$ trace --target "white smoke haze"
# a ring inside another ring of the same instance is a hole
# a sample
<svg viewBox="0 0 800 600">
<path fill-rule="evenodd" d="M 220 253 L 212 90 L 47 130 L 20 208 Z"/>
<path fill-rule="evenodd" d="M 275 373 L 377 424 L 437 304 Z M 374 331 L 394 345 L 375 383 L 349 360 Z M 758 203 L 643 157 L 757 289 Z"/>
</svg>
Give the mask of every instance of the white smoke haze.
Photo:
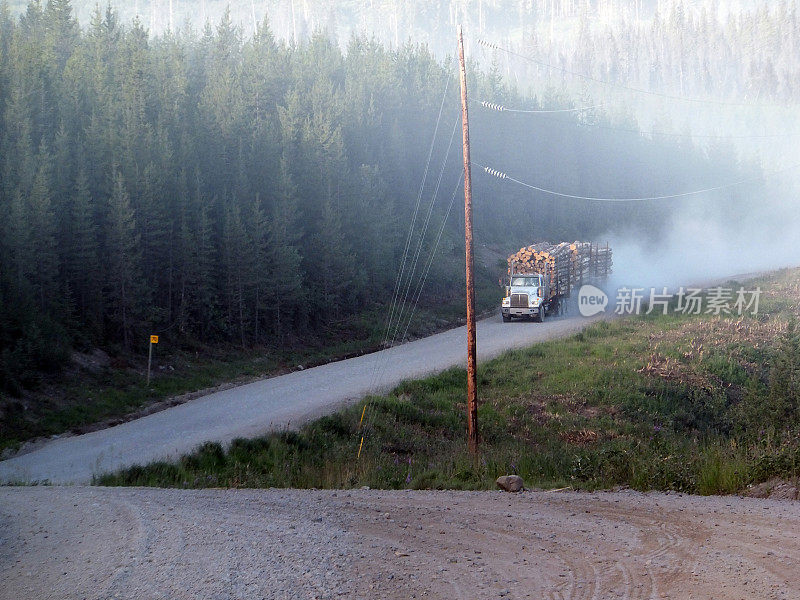
<svg viewBox="0 0 800 600">
<path fill-rule="evenodd" d="M 647 239 L 637 235 L 609 235 L 609 242 L 613 250 L 614 272 L 607 285 L 609 291 L 620 287 L 671 288 L 688 285 L 696 285 L 731 277 L 736 277 L 800 265 L 800 213 L 796 188 L 790 200 L 788 195 L 780 202 L 767 202 L 760 192 L 754 193 L 748 203 L 753 207 L 744 217 L 726 220 L 718 214 L 714 215 L 700 203 L 692 206 L 678 217 L 665 234 L 655 239 Z"/>
<path fill-rule="evenodd" d="M 535 50 L 538 58 L 557 65 L 582 47 L 585 29 L 620 39 L 625 27 L 640 25 L 645 36 L 638 41 L 642 49 L 649 43 L 647 33 L 657 10 L 664 27 L 678 10 L 697 23 L 706 18 L 727 24 L 765 10 L 780 10 L 781 3 L 771 0 L 697 1 L 661 0 L 656 1 L 519 3 L 478 0 L 407 3 L 386 0 L 365 2 L 306 0 L 139 0 L 135 2 L 111 0 L 124 24 L 135 17 L 156 36 L 171 29 L 200 31 L 206 23 L 216 25 L 229 7 L 231 18 L 247 39 L 267 17 L 275 37 L 288 42 L 305 40 L 320 30 L 334 36 L 343 49 L 353 34 L 371 36 L 393 48 L 408 42 L 425 44 L 441 59 L 455 50 L 455 23 L 463 23 L 468 57 L 483 67 L 496 66 L 505 83 L 541 100 L 545 89 L 573 99 L 576 106 L 602 105 L 607 115 L 632 115 L 646 136 L 655 131 L 668 135 L 691 131 L 693 143 L 700 148 L 716 143 L 742 160 L 759 160 L 766 173 L 800 162 L 796 147 L 800 137 L 800 120 L 794 107 L 747 95 L 747 91 L 718 90 L 718 100 L 731 101 L 731 105 L 688 103 L 576 79 L 478 44 L 481 38 L 527 55 Z M 613 233 L 598 238 L 610 242 L 614 252 L 614 275 L 608 286 L 672 286 L 800 264 L 800 211 L 798 170 L 787 175 L 787 188 L 746 186 L 751 210 L 728 215 L 704 209 L 704 198 L 697 196 L 658 237 Z M 764 70 L 764 59 L 771 58 L 778 72 L 798 50 L 785 42 L 771 55 L 766 43 L 782 32 L 761 32 L 753 25 L 754 39 L 745 38 L 738 56 L 729 58 L 730 70 Z M 697 89 L 685 90 L 682 78 L 654 86 L 653 91 L 676 96 L 700 95 Z M 94 0 L 72 0 L 79 22 L 88 24 L 96 4 Z M 631 64 L 633 88 L 647 88 L 639 79 L 653 65 Z M 701 41 L 688 39 L 684 60 L 709 48 L 692 49 Z M 617 49 L 606 44 L 594 50 L 610 57 Z M 778 133 L 796 137 L 775 141 L 768 136 Z M 22 13 L 25 2 L 13 2 L 11 9 Z M 727 135 L 721 143 L 702 136 Z M 499 156 L 496 165 L 501 169 L 506 157 Z M 569 63 L 570 68 L 581 72 L 582 66 Z M 735 103 L 751 100 L 752 106 Z"/>
</svg>

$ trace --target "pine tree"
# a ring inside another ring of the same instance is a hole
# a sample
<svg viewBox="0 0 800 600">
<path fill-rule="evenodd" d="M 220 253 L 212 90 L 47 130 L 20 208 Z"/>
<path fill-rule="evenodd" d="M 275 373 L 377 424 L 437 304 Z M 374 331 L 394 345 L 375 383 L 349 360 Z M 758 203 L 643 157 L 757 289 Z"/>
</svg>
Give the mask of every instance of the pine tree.
<svg viewBox="0 0 800 600">
<path fill-rule="evenodd" d="M 176 276 L 178 281 L 176 318 L 179 324 L 179 331 L 186 333 L 191 332 L 206 337 L 214 325 L 214 315 L 216 314 L 215 255 L 208 204 L 202 196 L 198 186 L 191 197 L 186 186 L 182 184 L 178 200 L 179 214 L 178 242 L 176 246 Z"/>
<path fill-rule="evenodd" d="M 362 206 L 357 215 L 358 225 L 362 232 L 361 236 L 353 239 L 354 248 L 363 258 L 365 266 L 362 273 L 366 278 L 361 287 L 371 291 L 373 299 L 378 291 L 390 291 L 394 281 L 395 252 L 402 244 L 393 202 L 381 175 L 379 168 L 362 165 L 360 172 L 360 187 L 359 194 Z"/>
<path fill-rule="evenodd" d="M 17 88 L 12 92 L 11 100 L 5 112 L 5 121 L 8 125 L 3 137 L 3 146 L 9 150 L 3 158 L 3 180 L 2 185 L 6 186 L 7 194 L 14 190 L 18 190 L 25 194 L 29 194 L 32 188 L 36 170 L 36 154 L 33 143 L 30 110 L 25 103 L 24 90 Z"/>
<path fill-rule="evenodd" d="M 215 324 L 216 320 L 218 299 L 218 287 L 215 272 L 218 263 L 214 243 L 212 226 L 210 214 L 210 204 L 202 194 L 198 183 L 192 208 L 193 237 L 193 244 L 191 258 L 191 264 L 193 268 L 191 280 L 195 288 L 192 305 L 196 315 L 197 327 L 203 337 L 207 337 L 210 331 L 220 329 Z"/>
<path fill-rule="evenodd" d="M 21 191 L 17 190 L 13 195 L 9 212 L 10 222 L 7 228 L 9 234 L 6 244 L 11 257 L 7 262 L 12 265 L 14 286 L 17 296 L 22 298 L 28 295 L 31 278 L 34 270 L 32 251 L 32 236 L 27 205 Z"/>
<path fill-rule="evenodd" d="M 144 171 L 141 193 L 135 205 L 138 236 L 141 241 L 142 267 L 156 306 L 166 317 L 169 322 L 172 317 L 172 287 L 174 272 L 174 218 L 175 204 L 170 197 L 163 167 L 158 167 L 153 163 L 149 163 Z"/>
<path fill-rule="evenodd" d="M 107 278 L 109 302 L 107 308 L 107 318 L 120 334 L 125 348 L 130 350 L 133 330 L 136 325 L 140 307 L 144 304 L 139 251 L 139 237 L 136 232 L 136 225 L 128 194 L 122 175 L 117 172 L 114 176 L 113 194 L 109 197 L 107 244 L 108 268 Z"/>
<path fill-rule="evenodd" d="M 250 272 L 249 285 L 252 291 L 252 298 L 250 303 L 253 308 L 253 339 L 255 343 L 259 343 L 261 335 L 260 327 L 262 318 L 266 307 L 266 303 L 268 280 L 268 273 L 266 261 L 267 257 L 267 246 L 269 233 L 267 220 L 261 204 L 260 198 L 258 193 L 248 208 L 245 227 L 248 238 L 248 245 L 252 253 L 248 260 L 248 264 Z"/>
<path fill-rule="evenodd" d="M 56 134 L 54 145 L 54 170 L 52 180 L 52 197 L 53 209 L 56 216 L 56 223 L 58 242 L 58 247 L 63 250 L 71 246 L 72 225 L 71 221 L 72 211 L 72 193 L 74 189 L 73 171 L 76 159 L 72 143 L 72 137 L 62 122 Z M 66 285 L 66 256 L 62 250 L 59 265 L 59 270 L 61 283 Z"/>
<path fill-rule="evenodd" d="M 195 243 L 195 239 L 190 211 L 190 199 L 185 180 L 185 172 L 182 172 L 178 196 L 176 200 L 177 216 L 177 238 L 175 246 L 175 273 L 177 280 L 177 303 L 174 318 L 178 324 L 178 330 L 185 334 L 190 325 L 190 299 L 192 287 L 192 250 Z"/>
<path fill-rule="evenodd" d="M 268 247 L 269 279 L 269 295 L 273 316 L 273 329 L 278 340 L 282 342 L 290 318 L 297 308 L 302 306 L 304 293 L 300 268 L 302 258 L 297 246 L 302 236 L 302 232 L 296 204 L 296 190 L 286 164 L 286 159 L 281 159 L 281 177 L 279 191 L 270 221 Z"/>
<path fill-rule="evenodd" d="M 30 229 L 30 246 L 28 250 L 31 254 L 34 267 L 30 277 L 40 310 L 47 311 L 56 300 L 56 281 L 58 269 L 58 260 L 55 215 L 53 210 L 51 190 L 52 180 L 52 169 L 51 158 L 47 149 L 43 144 L 37 160 L 39 164 L 29 200 L 27 219 Z"/>
<path fill-rule="evenodd" d="M 72 14 L 71 0 L 48 0 L 44 13 L 44 20 L 47 31 L 47 41 L 48 49 L 55 59 L 55 67 L 59 72 L 63 71 L 65 65 L 75 48 L 78 35 L 78 25 Z"/>
<path fill-rule="evenodd" d="M 11 46 L 11 42 L 14 36 L 15 24 L 11 16 L 6 0 L 0 0 L 0 106 L 6 106 L 8 102 L 8 98 L 10 86 L 10 79 L 12 72 L 12 61 L 9 55 Z M 4 122 L 4 114 L 0 111 L 0 131 L 5 131 L 7 126 Z M 3 139 L 0 135 L 0 154 L 4 151 L 9 151 L 5 148 Z M 0 170 L 4 166 L 0 164 Z"/>
<path fill-rule="evenodd" d="M 250 317 L 248 303 L 252 283 L 254 254 L 254 248 L 245 226 L 238 200 L 234 197 L 229 203 L 225 211 L 223 237 L 223 257 L 226 282 L 226 294 L 228 321 L 237 328 L 242 347 L 247 347 L 247 332 Z"/>
<path fill-rule="evenodd" d="M 341 230 L 341 218 L 332 200 L 324 202 L 320 227 L 320 231 L 316 234 L 314 246 L 317 254 L 315 279 L 320 282 L 320 295 L 312 300 L 323 317 L 339 317 L 343 303 L 345 291 L 351 283 L 354 273 L 355 267 L 349 245 L 343 237 Z"/>
<path fill-rule="evenodd" d="M 99 244 L 95 219 L 93 201 L 91 197 L 85 172 L 81 169 L 76 180 L 70 219 L 70 243 L 67 255 L 67 281 L 70 288 L 74 290 L 80 319 L 92 330 L 100 332 L 102 325 L 102 275 L 98 252 Z"/>
</svg>

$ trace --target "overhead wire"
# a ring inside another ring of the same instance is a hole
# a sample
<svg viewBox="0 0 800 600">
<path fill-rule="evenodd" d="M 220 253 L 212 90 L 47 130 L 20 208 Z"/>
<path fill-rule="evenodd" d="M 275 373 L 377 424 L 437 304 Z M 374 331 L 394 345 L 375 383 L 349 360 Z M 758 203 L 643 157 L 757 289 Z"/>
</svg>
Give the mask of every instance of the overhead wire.
<svg viewBox="0 0 800 600">
<path fill-rule="evenodd" d="M 680 193 L 642 197 L 600 197 L 586 196 L 563 193 L 527 183 L 517 179 L 502 171 L 485 166 L 473 161 L 472 164 L 480 168 L 488 175 L 503 180 L 507 180 L 530 189 L 562 198 L 591 201 L 614 202 L 632 202 L 674 199 L 718 191 L 761 180 L 765 177 L 782 173 L 800 167 L 800 163 L 785 168 L 761 175 L 732 182 L 723 185 Z"/>
<path fill-rule="evenodd" d="M 451 78 L 449 72 L 446 78 L 436 122 L 427 157 L 426 165 L 423 173 L 412 216 L 401 261 L 401 266 L 396 277 L 392 298 L 386 320 L 385 331 L 380 345 L 385 346 L 388 341 L 404 276 L 409 252 L 419 210 L 430 166 L 447 95 Z M 377 352 L 373 365 L 371 377 L 370 390 L 374 389 L 379 360 Z M 365 404 L 358 427 L 358 433 L 362 431 L 363 420 L 367 405 Z M 359 456 L 362 447 L 359 445 Z M 363 435 L 360 442 L 363 444 Z"/>
<path fill-rule="evenodd" d="M 771 108 L 788 108 L 783 104 L 756 104 L 745 102 L 735 102 L 687 97 L 659 92 L 608 81 L 563 67 L 554 65 L 525 55 L 521 53 L 484 40 L 479 38 L 478 43 L 488 48 L 504 52 L 545 68 L 553 70 L 599 84 L 636 93 L 685 102 L 721 106 L 729 106 Z"/>
<path fill-rule="evenodd" d="M 426 165 L 418 192 L 410 226 L 407 236 L 400 270 L 397 276 L 391 305 L 387 321 L 387 327 L 384 339 L 384 343 L 388 338 L 396 307 L 397 298 L 402 285 L 408 253 L 410 246 L 423 193 L 427 177 L 444 106 L 451 77 L 447 76 L 445 83 L 445 88 L 442 97 L 432 139 L 429 150 Z"/>
<path fill-rule="evenodd" d="M 455 120 L 445 155 L 431 200 L 423 227 L 419 237 L 419 240 L 410 271 L 410 276 L 408 279 L 408 283 L 398 319 L 398 332 L 401 325 L 402 317 L 408 298 L 412 281 L 424 243 L 425 238 L 432 214 L 436 199 L 437 198 L 447 162 L 460 118 L 460 114 L 458 114 Z"/>
<path fill-rule="evenodd" d="M 371 383 L 370 390 L 374 388 L 382 379 L 389 361 L 389 353 L 396 343 L 403 321 L 403 314 L 409 304 L 408 300 L 412 282 L 425 239 L 426 235 L 449 156 L 455 134 L 460 118 L 460 113 L 456 118 L 442 163 L 436 185 L 428 208 L 425 223 L 419 235 L 419 240 L 413 261 L 409 272 L 408 283 L 400 307 L 396 325 L 390 341 L 379 372 Z M 360 423 L 360 427 L 364 425 L 364 431 L 368 431 L 374 421 L 375 416 L 368 401 L 365 406 Z M 410 322 L 416 309 L 415 303 L 405 328 L 405 332 L 400 344 L 404 341 Z M 359 458 L 364 435 L 359 446 Z M 422 286 L 425 282 L 421 277 Z M 435 248 L 431 251 L 436 253 Z"/>
<path fill-rule="evenodd" d="M 529 110 L 523 109 L 517 109 L 509 108 L 503 105 L 486 101 L 474 101 L 485 108 L 499 112 L 521 113 L 532 114 L 561 113 L 569 113 L 586 111 L 602 107 L 602 104 L 580 108 L 562 109 L 533 109 Z"/>
<path fill-rule="evenodd" d="M 541 118 L 554 122 L 590 127 L 606 130 L 629 133 L 641 136 L 668 137 L 681 138 L 685 137 L 711 139 L 766 139 L 796 137 L 800 136 L 800 132 L 794 133 L 759 134 L 697 134 L 689 132 L 684 133 L 672 132 L 649 131 L 619 127 L 588 122 L 576 122 L 543 116 Z M 534 114 L 583 112 L 589 110 L 602 107 L 602 104 L 578 109 L 548 110 L 529 110 L 511 109 L 502 105 L 484 101 L 476 102 L 488 110 L 497 112 L 520 113 Z"/>
<path fill-rule="evenodd" d="M 448 208 L 441 225 L 432 251 L 429 256 L 428 262 L 424 269 L 422 278 L 416 291 L 416 296 L 414 300 L 414 305 L 410 315 L 407 321 L 403 336 L 401 341 L 406 341 L 409 328 L 421 296 L 422 290 L 426 281 L 431 268 L 446 224 L 453 207 L 456 195 L 462 183 L 464 176 L 463 171 L 452 193 Z"/>
<path fill-rule="evenodd" d="M 452 211 L 457 193 L 461 186 L 464 176 L 462 172 L 452 192 L 448 207 L 440 225 L 438 233 L 432 246 L 426 263 L 421 274 L 421 278 L 413 297 L 413 305 L 406 321 L 406 325 L 402 336 L 399 343 L 402 344 L 407 340 L 409 328 L 414 316 L 420 300 L 424 286 L 426 282 L 436 256 L 446 224 Z M 367 425 L 363 428 L 368 432 L 374 423 L 376 415 L 371 409 L 367 416 Z M 386 350 L 386 360 L 383 365 L 388 364 L 389 354 L 393 349 L 400 346 L 393 346 Z"/>
</svg>

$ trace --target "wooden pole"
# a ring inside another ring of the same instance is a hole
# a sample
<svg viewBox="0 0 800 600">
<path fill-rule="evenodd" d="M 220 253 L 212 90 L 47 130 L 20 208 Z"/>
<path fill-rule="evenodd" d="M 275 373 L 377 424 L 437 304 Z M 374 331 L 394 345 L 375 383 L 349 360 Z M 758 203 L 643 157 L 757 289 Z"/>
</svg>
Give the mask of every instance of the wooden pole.
<svg viewBox="0 0 800 600">
<path fill-rule="evenodd" d="M 460 77 L 462 112 L 462 124 L 465 202 L 465 232 L 467 335 L 467 429 L 469 450 L 477 456 L 478 448 L 476 347 L 475 298 L 473 272 L 473 235 L 472 212 L 471 163 L 470 153 L 466 72 L 464 56 L 462 26 L 458 25 L 458 50 L 460 70 Z"/>
</svg>

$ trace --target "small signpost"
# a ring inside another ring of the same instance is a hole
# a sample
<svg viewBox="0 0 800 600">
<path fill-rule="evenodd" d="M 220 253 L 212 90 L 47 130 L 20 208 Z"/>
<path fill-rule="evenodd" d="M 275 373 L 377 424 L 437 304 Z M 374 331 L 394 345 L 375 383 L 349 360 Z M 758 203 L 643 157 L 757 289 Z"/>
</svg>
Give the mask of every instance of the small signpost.
<svg viewBox="0 0 800 600">
<path fill-rule="evenodd" d="M 158 343 L 159 339 L 158 335 L 150 335 L 149 354 L 148 358 L 147 381 L 147 387 L 150 383 L 151 373 L 151 369 L 153 346 Z"/>
</svg>

